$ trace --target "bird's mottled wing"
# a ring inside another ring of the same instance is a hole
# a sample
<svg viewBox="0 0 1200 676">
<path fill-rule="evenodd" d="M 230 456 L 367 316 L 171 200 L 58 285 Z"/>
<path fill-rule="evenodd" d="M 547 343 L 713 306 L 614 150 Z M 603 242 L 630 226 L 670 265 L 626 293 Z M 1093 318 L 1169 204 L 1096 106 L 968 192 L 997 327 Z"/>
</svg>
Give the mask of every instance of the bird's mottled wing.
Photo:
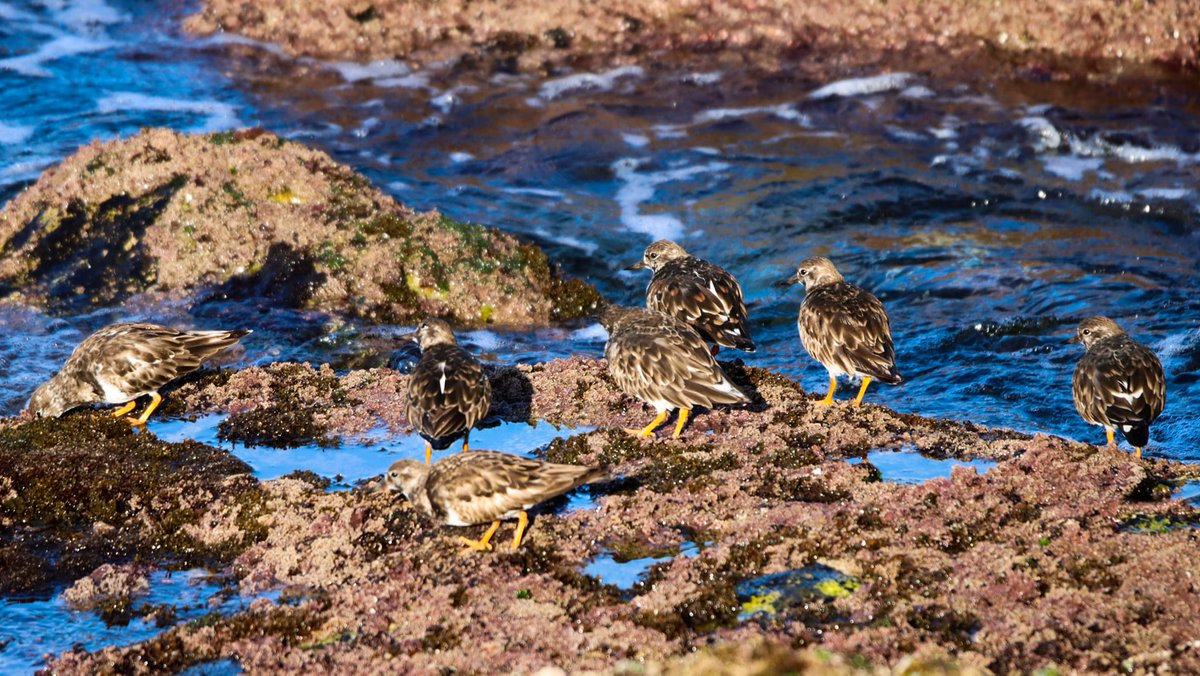
<svg viewBox="0 0 1200 676">
<path fill-rule="evenodd" d="M 432 440 L 444 440 L 447 446 L 454 437 L 466 432 L 486 416 L 491 404 L 491 386 L 479 361 L 457 345 L 437 345 L 426 351 L 410 376 L 406 411 L 410 422 L 419 432 Z"/>
<path fill-rule="evenodd" d="M 1118 427 L 1150 425 L 1165 407 L 1165 380 L 1160 360 L 1152 351 L 1127 336 L 1118 336 L 1108 339 L 1085 354 L 1077 366 L 1073 378 L 1073 391 L 1077 409 L 1088 422 Z"/>
<path fill-rule="evenodd" d="M 666 313 L 692 325 L 705 338 L 724 346 L 753 349 L 748 327 L 747 313 L 740 285 L 732 275 L 718 266 L 693 259 L 686 265 L 667 266 L 654 275 L 647 289 L 647 307 Z"/>
<path fill-rule="evenodd" d="M 199 366 L 201 358 L 189 351 L 181 341 L 182 331 L 151 324 L 117 324 L 106 328 L 85 340 L 75 352 L 86 357 L 87 366 L 95 379 L 121 391 L 127 400 L 157 391 L 175 377 L 191 372 Z"/>
<path fill-rule="evenodd" d="M 466 523 L 481 523 L 509 517 L 538 503 L 566 493 L 577 486 L 604 476 L 603 470 L 590 467 L 547 463 L 525 457 L 492 451 L 469 451 L 453 454 L 434 465 L 427 483 L 427 491 L 435 510 L 444 513 L 455 513 Z"/>
<path fill-rule="evenodd" d="M 881 302 L 871 293 L 845 282 L 839 282 L 817 288 L 806 294 L 798 317 L 802 341 L 812 356 L 823 364 L 835 364 L 849 374 L 868 376 L 889 383 L 901 382 L 895 363 L 895 355 L 888 316 Z"/>
<path fill-rule="evenodd" d="M 630 323 L 609 339 L 605 352 L 610 373 L 622 390 L 649 403 L 665 402 L 676 408 L 710 407 L 716 404 L 744 403 L 749 399 L 730 382 L 711 356 L 703 339 L 690 327 L 662 313 L 648 312 L 646 317 Z"/>
</svg>

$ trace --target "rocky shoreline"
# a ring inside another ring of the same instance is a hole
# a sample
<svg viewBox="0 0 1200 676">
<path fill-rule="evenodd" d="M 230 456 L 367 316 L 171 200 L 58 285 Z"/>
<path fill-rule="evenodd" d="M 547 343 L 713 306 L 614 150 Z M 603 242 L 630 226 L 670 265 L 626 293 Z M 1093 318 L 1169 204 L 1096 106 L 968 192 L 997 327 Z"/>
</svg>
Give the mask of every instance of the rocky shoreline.
<svg viewBox="0 0 1200 676">
<path fill-rule="evenodd" d="M 146 495 L 135 481 L 126 490 L 124 517 L 81 510 L 58 521 L 84 554 L 97 550 L 105 564 L 61 571 L 67 580 L 83 575 L 69 595 L 84 607 L 121 600 L 121 580 L 133 595 L 146 577 L 109 564 L 178 565 L 187 552 L 211 552 L 206 564 L 225 568 L 243 594 L 282 589 L 278 602 L 260 598 L 246 611 L 183 624 L 138 645 L 63 653 L 47 667 L 54 673 L 173 670 L 230 656 L 252 671 L 426 669 L 533 671 L 546 666 L 607 671 L 645 662 L 668 672 L 742 656 L 772 668 L 801 663 L 835 672 L 906 665 L 955 672 L 1057 669 L 1096 671 L 1200 668 L 1193 620 L 1200 608 L 1200 509 L 1169 498 L 1173 483 L 1200 474 L 1193 464 L 1153 460 L 1055 438 L 906 415 L 876 405 L 819 407 L 797 383 L 766 370 L 725 363 L 732 378 L 757 396 L 747 409 L 709 411 L 697 416 L 681 439 L 634 439 L 619 429 L 642 422 L 649 411 L 616 391 L 598 360 L 576 358 L 491 370 L 497 418 L 599 428 L 563 437 L 539 452 L 552 461 L 608 464 L 617 478 L 591 489 L 596 508 L 540 513 L 520 550 L 461 556 L 454 529 L 436 529 L 406 503 L 369 486 L 333 493 L 304 475 L 259 482 L 246 475 L 199 474 L 194 459 L 165 469 L 162 481 L 190 485 Z M 387 368 L 335 373 L 299 363 L 203 372 L 170 390 L 164 415 L 194 416 L 214 410 L 332 436 L 352 435 L 380 419 L 394 432 L 408 430 L 401 403 L 407 376 Z M 241 463 L 224 451 L 195 444 L 164 444 L 95 413 L 83 412 L 54 423 L 7 418 L 0 433 L 1 467 L 45 467 L 44 476 L 4 474 L 6 532 L 20 536 L 40 520 L 37 511 L 14 513 L 27 484 L 54 488 L 78 483 L 74 468 L 130 451 L 110 445 L 86 449 L 96 432 L 127 445 L 209 454 L 236 469 Z M 964 468 L 915 486 L 885 481 L 865 458 L 869 450 L 903 446 L 939 457 L 995 459 L 999 463 L 984 474 Z M 831 569 L 848 582 L 797 602 L 742 598 L 739 582 L 808 565 Z M 602 555 L 661 558 L 631 590 L 618 589 L 582 572 L 585 562 Z M 174 523 L 174 540 L 188 545 L 150 556 L 108 551 L 114 530 L 150 547 L 164 534 L 154 524 Z M 71 504 L 103 504 L 84 481 Z M 19 446 L 34 435 L 44 435 L 36 459 Z"/>
<path fill-rule="evenodd" d="M 1200 62 L 1200 7 L 1186 0 L 1134 4 L 1079 0 L 1066 3 L 1022 2 L 986 3 L 858 0 L 846 3 L 786 2 L 714 2 L 705 0 L 527 3 L 463 0 L 415 3 L 392 0 L 338 0 L 334 2 L 243 3 L 236 0 L 207 0 L 199 12 L 185 20 L 187 30 L 205 35 L 223 31 L 281 45 L 290 55 L 353 61 L 397 59 L 419 66 L 450 62 L 458 68 L 554 73 L 566 68 L 586 70 L 625 64 L 649 65 L 685 61 L 698 67 L 748 67 L 769 71 L 799 68 L 828 75 L 866 66 L 919 62 L 941 72 L 961 72 L 962 60 L 981 57 L 1027 69 L 1069 76 L 1053 64 L 1073 60 L 1075 74 L 1119 70 L 1125 64 L 1147 63 L 1192 69 Z"/>
</svg>

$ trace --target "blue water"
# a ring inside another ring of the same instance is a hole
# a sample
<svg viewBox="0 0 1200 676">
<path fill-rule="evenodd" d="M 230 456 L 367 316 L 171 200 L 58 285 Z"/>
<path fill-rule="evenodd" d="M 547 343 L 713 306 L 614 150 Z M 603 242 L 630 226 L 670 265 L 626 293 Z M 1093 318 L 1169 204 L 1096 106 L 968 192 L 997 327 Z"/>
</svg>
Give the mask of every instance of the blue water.
<svg viewBox="0 0 1200 676">
<path fill-rule="evenodd" d="M 107 625 L 96 611 L 75 611 L 58 596 L 42 600 L 24 600 L 0 599 L 0 674 L 29 673 L 43 665 L 43 655 L 61 653 L 77 645 L 92 650 L 116 643 L 128 643 L 146 639 L 165 631 L 153 621 L 135 617 L 125 626 Z M 147 594 L 133 597 L 132 604 L 134 608 L 164 604 L 174 608 L 175 618 L 167 627 L 190 621 L 214 611 L 228 614 L 246 608 L 254 598 L 231 594 L 206 571 L 197 569 L 184 571 L 156 571 L 150 574 L 150 585 Z M 261 596 L 274 599 L 278 594 L 273 592 Z"/>
<path fill-rule="evenodd" d="M 671 560 L 678 556 L 695 556 L 699 550 L 699 546 L 691 541 L 685 541 L 677 551 L 666 552 L 659 556 L 649 556 L 635 559 L 619 560 L 610 552 L 601 553 L 588 562 L 583 569 L 583 573 L 597 578 L 603 583 L 613 585 L 622 590 L 631 590 L 637 582 L 641 581 L 650 567 L 654 564 Z"/>
<path fill-rule="evenodd" d="M 1102 442 L 1102 432 L 1081 422 L 1070 400 L 1070 373 L 1081 351 L 1062 342 L 1084 315 L 1109 314 L 1161 355 L 1168 377 L 1168 407 L 1153 429 L 1147 455 L 1200 461 L 1200 231 L 1199 227 L 1200 114 L 1192 81 L 1123 85 L 1069 83 L 966 84 L 895 72 L 854 84 L 752 78 L 741 72 L 648 72 L 634 67 L 546 81 L 530 75 L 489 75 L 432 67 L 414 73 L 402 63 L 330 64 L 286 57 L 278 48 L 230 36 L 200 39 L 182 35 L 178 23 L 195 5 L 127 0 L 0 1 L 0 203 L 80 145 L 157 125 L 198 132 L 256 124 L 326 150 L 408 204 L 508 230 L 539 243 L 570 274 L 587 278 L 615 301 L 639 303 L 648 276 L 622 271 L 654 237 L 669 236 L 736 273 L 747 291 L 759 351 L 745 361 L 782 370 L 813 390 L 824 390 L 825 374 L 799 347 L 793 322 L 802 291 L 773 287 L 807 254 L 830 255 L 849 278 L 875 291 L 889 308 L 904 386 L 872 386 L 867 400 L 908 411 Z M 13 304 L 0 306 L 0 369 L 5 381 L 0 413 L 13 414 L 87 333 L 116 319 L 254 327 L 232 365 L 306 359 L 343 369 L 409 363 L 414 355 L 392 339 L 400 327 L 355 325 L 317 312 L 219 305 L 158 304 L 135 298 L 120 307 L 61 317 Z M 379 434 L 332 449 L 231 448 L 266 478 L 307 467 L 345 488 L 423 450 L 417 440 Z M 487 360 L 512 363 L 572 354 L 601 355 L 604 331 L 589 323 L 526 331 L 472 331 L 463 342 Z M 3 626 L 52 641 L 43 646 L 0 649 L 0 670 L 32 668 L 36 651 L 138 640 L 140 629 L 49 628 L 5 605 Z M 949 465 L 910 453 L 875 452 L 868 457 L 892 481 L 920 481 L 948 474 Z M 527 453 L 548 440 L 549 428 L 517 426 L 473 434 L 475 445 Z M 215 441 L 216 417 L 188 424 L 159 420 L 150 429 L 166 437 Z M 645 562 L 614 563 L 628 585 Z M 586 491 L 575 492 L 571 508 L 593 506 Z"/>
<path fill-rule="evenodd" d="M 873 450 L 868 453 L 865 459 L 879 470 L 884 481 L 909 484 L 919 484 L 934 478 L 948 478 L 954 466 L 973 467 L 980 475 L 995 466 L 996 462 L 982 459 L 962 460 L 949 458 L 945 459 L 934 458 L 921 454 L 914 448 L 907 446 L 895 451 L 887 450 Z M 851 459 L 850 463 L 858 463 L 857 459 Z"/>
</svg>

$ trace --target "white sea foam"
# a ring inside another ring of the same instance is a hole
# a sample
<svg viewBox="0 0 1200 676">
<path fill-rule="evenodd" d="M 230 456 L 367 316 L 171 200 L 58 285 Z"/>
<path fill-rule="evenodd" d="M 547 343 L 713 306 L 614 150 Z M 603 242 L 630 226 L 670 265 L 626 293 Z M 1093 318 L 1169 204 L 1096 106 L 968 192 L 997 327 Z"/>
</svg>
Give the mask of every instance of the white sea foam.
<svg viewBox="0 0 1200 676">
<path fill-rule="evenodd" d="M 396 77 L 387 77 L 374 80 L 376 86 L 388 88 L 419 89 L 430 89 L 429 76 L 426 72 L 418 72 Z"/>
<path fill-rule="evenodd" d="M 1076 181 L 1082 180 L 1085 173 L 1098 171 L 1103 166 L 1104 160 L 1100 158 L 1087 158 L 1070 155 L 1052 155 L 1042 158 L 1045 170 L 1049 173 L 1069 180 Z"/>
<path fill-rule="evenodd" d="M 1116 191 L 1106 190 L 1099 188 L 1093 188 L 1089 193 L 1089 197 L 1105 205 L 1118 204 L 1131 204 L 1133 197 L 1129 192 L 1117 190 Z"/>
<path fill-rule="evenodd" d="M 1184 152 L 1180 148 L 1167 144 L 1158 144 L 1145 147 L 1130 143 L 1113 143 L 1098 136 L 1085 139 L 1071 138 L 1069 141 L 1071 149 L 1079 155 L 1088 156 L 1109 156 L 1130 163 L 1173 161 L 1178 163 L 1196 162 L 1199 156 Z"/>
<path fill-rule="evenodd" d="M 468 152 L 462 151 L 454 151 L 449 154 L 449 159 L 455 163 L 461 163 L 468 162 L 476 158 L 474 155 Z"/>
<path fill-rule="evenodd" d="M 387 59 L 363 63 L 343 61 L 339 62 L 326 62 L 327 66 L 335 70 L 348 82 L 357 82 L 365 80 L 371 80 L 397 78 L 410 75 L 413 71 L 406 63 L 393 59 Z"/>
<path fill-rule="evenodd" d="M 566 194 L 560 191 L 539 188 L 517 187 L 510 187 L 506 188 L 502 188 L 502 191 L 510 194 L 527 195 L 542 197 L 550 199 L 566 199 Z"/>
<path fill-rule="evenodd" d="M 645 135 L 626 132 L 622 132 L 621 136 L 624 142 L 628 145 L 635 148 L 641 148 L 647 146 L 649 143 L 649 138 Z"/>
<path fill-rule="evenodd" d="M 643 76 L 644 72 L 640 66 L 627 65 L 612 69 L 603 73 L 579 73 L 547 81 L 542 84 L 539 90 L 539 97 L 545 100 L 551 100 L 559 97 L 566 93 L 578 90 L 590 90 L 607 91 L 611 90 L 620 78 L 639 78 Z"/>
<path fill-rule="evenodd" d="M 869 77 L 848 79 L 834 82 L 819 88 L 809 94 L 809 99 L 823 99 L 837 97 L 849 97 L 880 93 L 896 90 L 905 87 L 913 75 L 909 73 L 901 72 L 897 73 L 887 73 Z"/>
<path fill-rule="evenodd" d="M 928 139 L 924 134 L 893 125 L 884 125 L 888 135 L 900 141 L 917 142 L 926 142 Z"/>
<path fill-rule="evenodd" d="M 1192 194 L 1193 190 L 1186 188 L 1146 188 L 1135 191 L 1139 195 L 1150 199 L 1173 200 L 1181 200 Z"/>
<path fill-rule="evenodd" d="M 200 44 L 217 46 L 230 45 L 248 46 L 285 58 L 292 58 L 279 44 L 255 39 L 239 34 L 227 32 L 219 32 L 199 39 Z"/>
<path fill-rule="evenodd" d="M 7 70 L 31 77 L 49 77 L 52 73 L 45 67 L 45 64 L 70 56 L 107 50 L 116 43 L 102 39 L 94 39 L 68 35 L 57 37 L 42 45 L 32 53 L 0 60 L 0 70 Z"/>
<path fill-rule="evenodd" d="M 935 92 L 927 87 L 920 85 L 915 85 L 903 89 L 899 94 L 902 98 L 917 99 L 925 99 L 935 96 Z"/>
<path fill-rule="evenodd" d="M 1062 134 L 1046 118 L 1038 116 L 1028 116 L 1017 120 L 1017 124 L 1023 127 L 1033 134 L 1035 149 L 1040 152 L 1047 150 L 1060 148 L 1064 141 Z"/>
<path fill-rule="evenodd" d="M 687 133 L 679 125 L 661 124 L 651 126 L 651 129 L 659 139 L 672 139 L 687 138 Z"/>
<path fill-rule="evenodd" d="M 192 131 L 207 132 L 237 128 L 242 126 L 233 105 L 216 101 L 192 101 L 163 97 L 151 96 L 134 92 L 118 92 L 107 95 L 97 102 L 98 113 L 105 114 L 129 110 L 186 113 L 206 116 L 207 120 Z"/>
<path fill-rule="evenodd" d="M 9 21 L 21 21 L 34 22 L 38 21 L 38 16 L 12 6 L 6 3 L 0 2 L 0 20 Z"/>
<path fill-rule="evenodd" d="M 465 341 L 470 343 L 485 351 L 495 351 L 502 346 L 503 343 L 499 335 L 491 331 L 483 330 L 474 330 L 464 334 Z"/>
<path fill-rule="evenodd" d="M 34 127 L 30 125 L 10 125 L 0 121 L 0 144 L 21 144 L 33 135 Z"/>
<path fill-rule="evenodd" d="M 565 235 L 556 235 L 540 228 L 535 230 L 535 234 L 545 239 L 567 246 L 578 249 L 589 255 L 593 254 L 599 248 L 596 244 L 591 242 L 587 242 L 571 236 Z"/>
<path fill-rule="evenodd" d="M 54 14 L 55 18 L 62 23 L 77 30 L 83 30 L 99 25 L 112 25 L 129 21 L 128 15 L 100 0 L 72 0 L 62 4 Z"/>
<path fill-rule="evenodd" d="M 681 219 L 671 214 L 642 214 L 639 206 L 653 198 L 657 185 L 688 179 L 701 175 L 726 170 L 730 165 L 720 162 L 710 162 L 699 165 L 686 165 L 656 172 L 638 173 L 642 161 L 631 158 L 623 158 L 613 163 L 612 167 L 615 174 L 624 184 L 617 191 L 615 198 L 620 208 L 620 221 L 632 231 L 649 235 L 654 239 L 677 239 L 685 233 Z"/>
<path fill-rule="evenodd" d="M 599 323 L 595 323 L 570 332 L 572 341 L 596 343 L 597 342 L 605 342 L 608 338 L 608 334 L 605 328 Z"/>
<path fill-rule="evenodd" d="M 719 71 L 713 71 L 709 72 L 695 72 L 686 74 L 680 79 L 685 83 L 703 86 L 715 84 L 721 81 L 723 73 Z"/>
<path fill-rule="evenodd" d="M 810 118 L 796 110 L 793 104 L 778 104 L 780 105 L 736 108 L 723 108 L 704 111 L 696 114 L 693 119 L 693 124 L 700 124 L 709 122 L 740 118 L 749 116 L 770 114 L 781 119 L 797 122 L 803 126 L 811 126 Z"/>
</svg>

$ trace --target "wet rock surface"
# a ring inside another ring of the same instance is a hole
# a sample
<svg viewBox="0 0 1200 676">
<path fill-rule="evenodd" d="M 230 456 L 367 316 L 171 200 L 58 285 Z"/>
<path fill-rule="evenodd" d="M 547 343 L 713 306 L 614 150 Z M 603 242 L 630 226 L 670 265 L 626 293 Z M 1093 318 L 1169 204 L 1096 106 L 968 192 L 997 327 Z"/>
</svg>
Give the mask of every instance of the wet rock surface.
<svg viewBox="0 0 1200 676">
<path fill-rule="evenodd" d="M 66 311 L 111 306 L 139 294 L 198 301 L 246 300 L 274 307 L 312 308 L 379 322 L 402 322 L 427 315 L 447 316 L 463 324 L 541 324 L 582 315 L 596 301 L 595 291 L 583 281 L 562 279 L 539 248 L 482 226 L 458 222 L 436 212 L 415 213 L 372 187 L 365 178 L 318 151 L 259 130 L 193 135 L 152 128 L 127 139 L 88 144 L 0 209 L 0 298 Z"/>
<path fill-rule="evenodd" d="M 262 494 L 247 465 L 225 451 L 193 442 L 167 444 L 150 434 L 135 432 L 127 422 L 88 410 L 55 420 L 22 421 L 10 418 L 0 430 L 0 560 L 8 574 L 0 577 L 0 592 L 6 595 L 42 593 L 61 583 L 92 574 L 91 583 L 79 582 L 67 596 L 68 601 L 81 607 L 95 607 L 105 600 L 128 595 L 137 584 L 132 570 L 114 571 L 110 565 L 123 563 L 221 566 L 262 535 L 251 527 Z M 207 537 L 203 542 L 192 532 L 204 518 L 212 501 L 225 499 L 242 507 L 239 527 L 228 532 L 228 537 Z"/>
<path fill-rule="evenodd" d="M 248 4 L 235 0 L 207 0 L 200 12 L 187 20 L 186 27 L 203 35 L 223 30 L 280 44 L 291 54 L 360 61 L 399 58 L 421 63 L 450 60 L 462 66 L 482 65 L 497 70 L 540 70 L 619 63 L 654 64 L 675 55 L 692 62 L 762 66 L 773 70 L 798 59 L 809 68 L 828 69 L 877 62 L 911 60 L 914 54 L 951 69 L 962 55 L 999 52 L 1040 68 L 1057 58 L 1117 62 L 1151 62 L 1195 67 L 1200 51 L 1200 8 L 1186 0 L 1145 3 L 1113 3 L 1100 0 L 1077 0 L 1067 3 L 1021 2 L 987 3 L 858 0 L 839 4 L 785 1 L 742 3 L 684 0 L 534 3 L 458 0 L 448 2 L 414 3 L 391 0 Z"/>
<path fill-rule="evenodd" d="M 63 653 L 49 668 L 63 672 L 173 669 L 233 657 L 246 670 L 535 670 L 547 665 L 603 670 L 631 668 L 631 660 L 668 673 L 739 660 L 772 669 L 808 665 L 833 672 L 890 666 L 956 670 L 1032 671 L 1044 667 L 1096 671 L 1200 668 L 1195 619 L 1200 607 L 1200 533 L 1195 506 L 1170 498 L 1170 483 L 1199 473 L 1194 465 L 1149 459 L 1056 438 L 900 414 L 876 405 L 819 407 L 795 382 L 771 372 L 727 362 L 726 369 L 757 401 L 745 409 L 698 412 L 681 438 L 634 439 L 619 428 L 643 426 L 653 412 L 615 391 L 601 361 L 575 358 L 492 370 L 496 416 L 596 426 L 597 431 L 565 436 L 537 452 L 552 461 L 608 464 L 615 478 L 590 489 L 597 508 L 566 510 L 555 504 L 537 515 L 520 550 L 508 550 L 511 524 L 501 528 L 496 552 L 461 556 L 456 537 L 477 529 L 436 528 L 402 500 L 367 487 L 331 494 L 298 477 L 263 482 L 250 520 L 244 499 L 227 493 L 208 499 L 203 520 L 180 527 L 200 547 L 233 540 L 247 543 L 228 569 L 244 593 L 284 589 L 278 602 L 261 599 L 245 612 L 182 625 L 139 645 Z M 282 364 L 197 377 L 170 393 L 178 413 L 273 411 L 284 416 L 302 391 L 307 412 L 327 435 L 351 434 L 383 422 L 396 432 L 408 429 L 401 402 L 406 376 L 389 369 L 338 373 L 305 365 Z M 862 458 L 870 450 L 904 445 L 938 457 L 995 459 L 999 463 L 982 475 L 966 467 L 920 484 L 888 483 Z M 840 583 L 803 603 L 747 606 L 774 574 L 808 568 Z M 620 589 L 582 572 L 586 563 L 604 552 L 629 560 L 657 552 L 681 552 L 658 559 L 631 589 Z M 1159 528 L 1129 528 L 1134 522 L 1159 524 Z"/>
</svg>

